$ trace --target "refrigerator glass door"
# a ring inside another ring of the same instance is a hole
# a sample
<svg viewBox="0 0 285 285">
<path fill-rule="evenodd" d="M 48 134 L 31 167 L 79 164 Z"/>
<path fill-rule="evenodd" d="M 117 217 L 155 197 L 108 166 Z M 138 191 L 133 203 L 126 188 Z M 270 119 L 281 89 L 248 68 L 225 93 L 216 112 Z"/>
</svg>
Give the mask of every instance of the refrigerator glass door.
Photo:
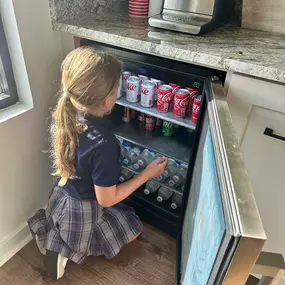
<svg viewBox="0 0 285 285">
<path fill-rule="evenodd" d="M 199 142 L 196 147 L 196 157 L 193 162 L 191 179 L 189 183 L 189 192 L 183 204 L 183 219 L 181 233 L 178 243 L 178 284 L 186 285 L 191 284 L 199 285 L 214 284 L 245 284 L 253 266 L 261 250 L 266 238 L 249 179 L 235 133 L 226 99 L 220 81 L 215 79 L 205 81 L 203 101 L 201 105 L 201 116 L 198 128 L 200 135 Z"/>
</svg>

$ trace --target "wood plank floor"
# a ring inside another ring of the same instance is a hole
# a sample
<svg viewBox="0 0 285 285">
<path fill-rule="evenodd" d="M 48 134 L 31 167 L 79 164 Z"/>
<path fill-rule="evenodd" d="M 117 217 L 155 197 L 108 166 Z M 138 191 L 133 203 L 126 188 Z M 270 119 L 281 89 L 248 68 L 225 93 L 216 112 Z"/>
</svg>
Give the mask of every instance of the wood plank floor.
<svg viewBox="0 0 285 285">
<path fill-rule="evenodd" d="M 4 265 L 0 269 L 0 285 L 50 285 L 54 284 L 61 285 L 123 285 L 175 285 L 175 263 L 176 255 L 175 240 L 165 234 L 150 226 L 146 225 L 143 234 L 135 241 L 125 246 L 119 254 L 113 260 L 108 260 L 103 257 L 89 257 L 83 265 L 78 265 L 71 262 L 68 263 L 64 277 L 55 282 L 45 277 L 43 262 L 44 258 L 38 251 L 34 242 L 32 241 Z"/>
</svg>

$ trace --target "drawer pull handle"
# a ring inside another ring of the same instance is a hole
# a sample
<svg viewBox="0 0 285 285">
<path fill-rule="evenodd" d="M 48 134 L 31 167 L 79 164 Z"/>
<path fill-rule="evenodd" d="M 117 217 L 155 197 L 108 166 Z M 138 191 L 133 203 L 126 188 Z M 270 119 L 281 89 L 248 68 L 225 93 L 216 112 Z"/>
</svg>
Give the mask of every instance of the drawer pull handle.
<svg viewBox="0 0 285 285">
<path fill-rule="evenodd" d="M 264 133 L 264 135 L 277 139 L 284 141 L 285 141 L 285 137 L 284 137 L 277 135 L 274 134 L 274 130 L 269 128 L 265 128 Z"/>
</svg>

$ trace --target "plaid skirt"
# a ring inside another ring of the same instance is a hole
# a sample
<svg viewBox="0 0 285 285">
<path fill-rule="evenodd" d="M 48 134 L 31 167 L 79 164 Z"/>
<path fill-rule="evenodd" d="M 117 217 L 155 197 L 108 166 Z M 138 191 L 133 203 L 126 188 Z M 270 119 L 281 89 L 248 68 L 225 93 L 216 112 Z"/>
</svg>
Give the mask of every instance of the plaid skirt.
<svg viewBox="0 0 285 285">
<path fill-rule="evenodd" d="M 49 199 L 48 205 L 46 210 L 42 209 L 38 211 L 28 220 L 28 224 L 32 233 L 38 236 L 40 243 L 47 249 L 58 253 L 77 263 L 82 263 L 87 256 L 92 255 L 98 256 L 103 255 L 107 258 L 113 258 L 125 244 L 129 243 L 133 238 L 141 233 L 143 228 L 142 224 L 132 208 L 121 203 L 109 208 L 104 208 L 95 200 L 80 200 L 72 197 L 62 188 L 56 187 L 53 191 Z"/>
</svg>

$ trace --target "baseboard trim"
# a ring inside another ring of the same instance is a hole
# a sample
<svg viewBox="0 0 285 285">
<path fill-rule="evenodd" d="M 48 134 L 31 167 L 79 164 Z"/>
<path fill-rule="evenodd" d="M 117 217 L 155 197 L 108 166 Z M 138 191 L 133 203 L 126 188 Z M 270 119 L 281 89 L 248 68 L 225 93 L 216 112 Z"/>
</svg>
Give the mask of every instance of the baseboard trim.
<svg viewBox="0 0 285 285">
<path fill-rule="evenodd" d="M 0 267 L 4 264 L 20 250 L 29 242 L 32 240 L 32 237 L 28 226 L 26 222 L 20 226 L 9 235 L 7 237 L 0 241 Z"/>
</svg>

